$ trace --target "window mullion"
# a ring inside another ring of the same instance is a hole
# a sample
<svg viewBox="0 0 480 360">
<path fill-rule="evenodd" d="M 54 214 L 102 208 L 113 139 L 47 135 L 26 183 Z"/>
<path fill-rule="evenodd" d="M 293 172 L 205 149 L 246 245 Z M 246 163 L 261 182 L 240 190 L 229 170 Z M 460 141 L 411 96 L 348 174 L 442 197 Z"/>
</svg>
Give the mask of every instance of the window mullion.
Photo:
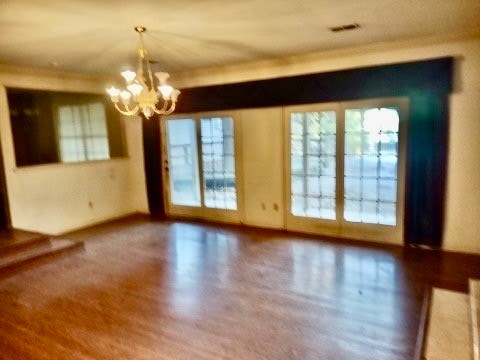
<svg viewBox="0 0 480 360">
<path fill-rule="evenodd" d="M 376 191 L 377 197 L 375 209 L 376 213 L 376 220 L 378 224 L 379 222 L 380 206 L 380 191 L 381 189 L 379 180 L 381 176 L 381 158 L 380 158 L 382 151 L 382 130 L 380 130 L 380 136 L 379 140 L 380 140 L 377 145 L 377 156 L 376 177 Z"/>
<path fill-rule="evenodd" d="M 226 154 L 225 149 L 226 139 L 224 121 L 222 118 L 222 152 L 223 182 L 223 200 L 225 209 L 227 209 L 227 205 L 226 192 L 227 186 L 226 169 L 226 165 L 225 160 L 227 155 Z"/>
<path fill-rule="evenodd" d="M 85 117 L 83 111 L 83 105 L 78 105 L 79 120 L 81 131 L 80 140 L 82 141 L 83 145 L 83 156 L 85 160 L 89 160 L 87 152 L 87 146 L 86 135 L 87 137 L 85 122 Z"/>
<path fill-rule="evenodd" d="M 336 218 L 338 223 L 341 224 L 345 223 L 344 216 L 344 209 L 345 205 L 344 192 L 344 168 L 345 146 L 345 107 L 341 105 L 337 107 L 336 116 L 337 121 L 336 122 Z"/>
<path fill-rule="evenodd" d="M 204 182 L 203 161 L 203 155 L 201 131 L 201 119 L 195 119 L 196 130 L 197 144 L 197 157 L 199 158 L 197 162 L 198 164 L 199 177 L 200 187 L 200 201 L 201 207 L 205 207 L 204 194 L 205 186 Z"/>
<path fill-rule="evenodd" d="M 306 112 L 302 114 L 303 120 L 303 176 L 303 206 L 304 214 L 306 214 L 308 206 L 307 207 L 308 197 L 308 158 L 307 154 L 308 148 L 308 128 Z"/>
<path fill-rule="evenodd" d="M 87 125 L 86 127 L 88 128 L 88 133 L 84 131 L 84 142 L 85 156 L 88 161 L 92 156 L 93 158 L 93 154 L 92 154 L 90 154 L 88 146 L 88 140 L 90 140 L 90 144 L 92 145 L 92 153 L 93 153 L 93 134 L 91 124 L 90 113 L 90 109 L 88 105 L 84 104 L 83 106 L 85 110 L 85 121 Z"/>
</svg>

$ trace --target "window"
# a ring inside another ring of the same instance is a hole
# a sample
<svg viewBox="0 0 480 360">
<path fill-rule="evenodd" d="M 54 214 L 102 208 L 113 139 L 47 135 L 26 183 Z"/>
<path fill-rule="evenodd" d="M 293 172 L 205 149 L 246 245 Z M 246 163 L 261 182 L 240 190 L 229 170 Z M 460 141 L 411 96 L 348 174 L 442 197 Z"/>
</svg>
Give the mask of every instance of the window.
<svg viewBox="0 0 480 360">
<path fill-rule="evenodd" d="M 62 162 L 74 162 L 79 161 L 109 159 L 110 157 L 108 136 L 107 132 L 105 111 L 102 103 L 91 103 L 80 105 L 71 105 L 59 106 L 57 110 L 57 125 L 59 148 L 60 158 Z"/>
<path fill-rule="evenodd" d="M 393 108 L 365 108 L 363 109 L 349 109 L 345 111 L 345 179 L 344 186 L 345 206 L 344 217 L 346 221 L 368 223 L 373 224 L 396 225 L 397 174 L 399 118 L 398 110 Z"/>
<path fill-rule="evenodd" d="M 191 119 L 180 119 L 176 120 L 167 120 L 169 159 L 170 183 L 171 202 L 176 205 L 197 206 L 201 206 L 199 182 L 197 149 L 196 126 L 195 121 Z"/>
<path fill-rule="evenodd" d="M 287 176 L 287 184 L 289 188 L 289 212 L 287 216 L 287 228 L 305 231 L 317 231 L 320 225 L 332 235 L 341 235 L 358 236 L 354 229 L 362 227 L 373 240 L 380 230 L 386 234 L 391 230 L 401 240 L 403 210 L 404 152 L 401 140 L 404 136 L 402 131 L 407 103 L 401 99 L 387 99 L 356 102 L 287 107 L 285 114 L 288 127 L 288 162 L 290 166 Z"/>
<path fill-rule="evenodd" d="M 227 209 L 237 210 L 236 196 L 235 173 L 234 131 L 232 118 L 218 118 L 202 118 L 201 123 L 203 186 L 205 206 L 210 208 Z"/>
<path fill-rule="evenodd" d="M 167 119 L 167 133 L 170 195 L 170 203 L 175 206 L 205 207 L 210 209 L 229 210 L 237 210 L 237 186 L 236 182 L 234 132 L 234 122 L 232 117 L 201 117 L 197 119 Z"/>
<path fill-rule="evenodd" d="M 9 111 L 14 145 L 16 166 L 25 166 L 64 162 L 99 160 L 121 157 L 125 155 L 123 128 L 119 114 L 113 107 L 104 105 L 104 96 L 92 94 L 73 93 L 37 90 L 7 88 Z"/>
<path fill-rule="evenodd" d="M 335 219 L 336 161 L 336 115 L 334 111 L 319 112 L 291 113 L 291 198 L 293 215 L 326 219 Z"/>
</svg>

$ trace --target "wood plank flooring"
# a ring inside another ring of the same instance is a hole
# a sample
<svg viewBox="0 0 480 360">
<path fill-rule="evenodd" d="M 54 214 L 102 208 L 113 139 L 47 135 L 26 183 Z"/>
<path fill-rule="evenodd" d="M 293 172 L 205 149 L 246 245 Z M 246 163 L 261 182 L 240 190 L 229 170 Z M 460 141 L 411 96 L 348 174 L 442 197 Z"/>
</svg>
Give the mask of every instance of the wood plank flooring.
<svg viewBox="0 0 480 360">
<path fill-rule="evenodd" d="M 466 292 L 468 276 L 480 276 L 480 263 L 477 257 L 405 250 L 399 247 L 373 245 L 233 226 L 174 221 L 154 221 L 138 216 L 69 234 L 68 239 L 85 241 L 85 250 L 0 279 L 0 359 L 308 359 L 412 359 L 415 350 L 423 296 L 426 287 L 433 285 Z"/>
</svg>

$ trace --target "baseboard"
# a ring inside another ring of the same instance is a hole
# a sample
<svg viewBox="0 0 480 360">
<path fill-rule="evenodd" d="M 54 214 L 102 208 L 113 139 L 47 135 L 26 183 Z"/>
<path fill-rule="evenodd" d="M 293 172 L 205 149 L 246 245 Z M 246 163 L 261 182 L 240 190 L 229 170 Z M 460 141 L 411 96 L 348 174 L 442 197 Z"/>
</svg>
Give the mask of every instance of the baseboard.
<svg viewBox="0 0 480 360">
<path fill-rule="evenodd" d="M 76 227 L 68 229 L 68 230 L 53 234 L 48 234 L 51 236 L 58 237 L 63 236 L 70 233 L 82 230 L 88 228 L 108 223 L 117 221 L 134 216 L 138 215 L 139 216 L 150 216 L 150 214 L 136 211 L 132 212 L 129 212 L 111 217 L 92 222 Z"/>
</svg>

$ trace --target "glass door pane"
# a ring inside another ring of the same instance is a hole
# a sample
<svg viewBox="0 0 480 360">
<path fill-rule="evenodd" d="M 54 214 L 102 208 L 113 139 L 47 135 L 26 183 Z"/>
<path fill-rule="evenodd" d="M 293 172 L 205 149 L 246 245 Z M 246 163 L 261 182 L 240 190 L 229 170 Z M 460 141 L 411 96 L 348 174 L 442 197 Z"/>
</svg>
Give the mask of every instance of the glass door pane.
<svg viewBox="0 0 480 360">
<path fill-rule="evenodd" d="M 235 175 L 234 127 L 232 118 L 228 117 L 201 118 L 201 138 L 204 204 L 205 206 L 211 208 L 237 210 L 236 182 Z"/>
<path fill-rule="evenodd" d="M 172 205 L 201 206 L 198 165 L 196 127 L 195 121 L 191 119 L 184 119 L 178 120 L 167 120 L 168 153 L 171 201 Z"/>
<path fill-rule="evenodd" d="M 399 115 L 398 109 L 390 108 L 345 109 L 345 140 L 344 163 L 344 219 L 350 222 L 356 222 L 396 226 L 397 185 L 398 179 L 397 169 L 398 157 Z"/>
<path fill-rule="evenodd" d="M 323 111 L 321 112 L 298 112 L 290 114 L 290 130 L 291 190 L 291 213 L 296 216 L 334 220 L 336 216 L 336 115 L 334 111 Z"/>
</svg>

